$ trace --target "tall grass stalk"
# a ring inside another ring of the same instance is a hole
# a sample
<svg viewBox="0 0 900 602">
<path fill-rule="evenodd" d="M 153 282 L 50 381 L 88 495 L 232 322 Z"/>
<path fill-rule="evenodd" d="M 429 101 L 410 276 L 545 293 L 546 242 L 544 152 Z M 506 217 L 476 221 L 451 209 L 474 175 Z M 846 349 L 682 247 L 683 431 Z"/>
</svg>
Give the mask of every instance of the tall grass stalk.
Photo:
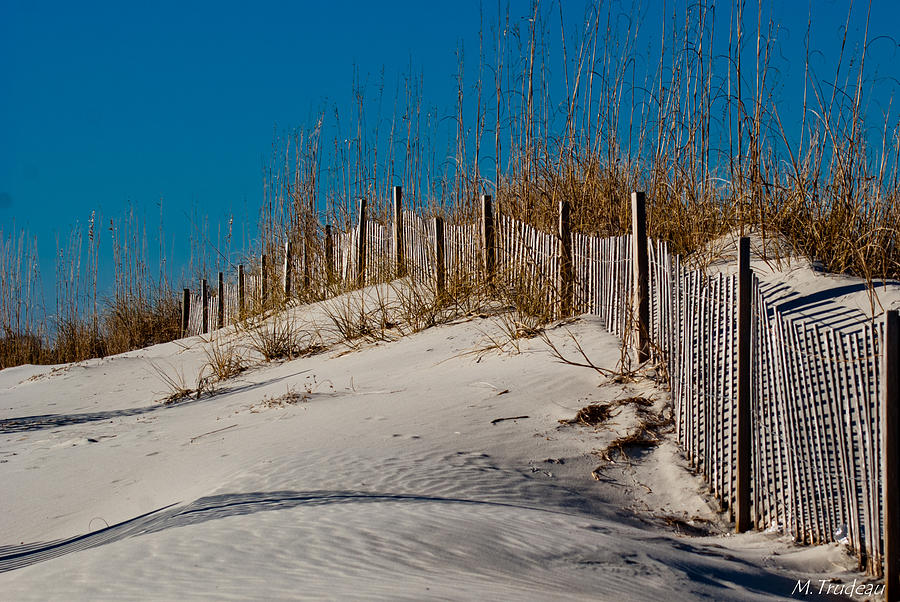
<svg viewBox="0 0 900 602">
<path fill-rule="evenodd" d="M 270 311 L 288 304 L 276 285 L 283 244 L 290 239 L 295 253 L 312 260 L 321 254 L 324 225 L 346 231 L 354 224 L 357 198 L 367 197 L 371 219 L 387 224 L 391 218 L 390 189 L 401 184 L 405 208 L 443 216 L 449 224 L 471 221 L 478 213 L 478 195 L 492 193 L 501 212 L 553 233 L 560 199 L 570 201 L 572 231 L 615 236 L 627 232 L 630 221 L 629 192 L 647 191 L 650 236 L 669 241 L 671 250 L 687 256 L 729 231 L 753 228 L 769 238 L 784 239 L 830 271 L 859 275 L 869 280 L 900 277 L 900 124 L 888 105 L 876 134 L 872 128 L 871 99 L 884 96 L 884 81 L 870 76 L 868 20 L 860 40 L 852 40 L 846 26 L 837 61 L 828 76 L 816 76 L 807 46 L 801 89 L 802 107 L 794 112 L 784 100 L 777 61 L 779 26 L 737 0 L 730 5 L 700 0 L 651 16 L 665 23 L 649 57 L 642 54 L 649 44 L 629 8 L 612 3 L 589 3 L 582 23 L 564 23 L 561 3 L 532 3 L 525 19 L 517 19 L 500 2 L 495 23 L 480 26 L 477 53 L 457 48 L 456 97 L 446 112 L 431 105 L 424 95 L 425 76 L 412 65 L 396 84 L 391 118 L 385 118 L 385 75 L 370 79 L 354 71 L 352 112 L 322 110 L 307 127 L 276 135 L 265 175 L 258 239 L 244 261 L 247 273 L 258 273 L 260 255 L 268 255 L 272 296 L 258 311 Z M 32 361 L 65 361 L 126 350 L 178 336 L 178 305 L 166 278 L 153 279 L 147 271 L 145 234 L 133 217 L 112 225 L 115 294 L 103 303 L 96 292 L 99 255 L 94 217 L 89 228 L 87 270 L 82 269 L 82 235 L 78 231 L 58 247 L 56 338 L 51 342 L 30 277 L 37 268 L 36 249 L 22 237 L 0 236 L 0 319 L 3 365 Z M 292 297 L 311 302 L 344 291 L 322 271 L 295 274 Z M 221 240 L 212 245 L 205 225 L 194 224 L 201 247 L 215 247 L 219 269 L 233 267 L 222 261 Z M 198 271 L 207 274 L 206 252 L 198 252 Z M 223 256 L 230 257 L 230 223 Z M 477 57 L 474 71 L 465 57 Z M 727 36 L 717 33 L 727 20 Z M 477 72 L 474 84 L 465 76 Z"/>
</svg>

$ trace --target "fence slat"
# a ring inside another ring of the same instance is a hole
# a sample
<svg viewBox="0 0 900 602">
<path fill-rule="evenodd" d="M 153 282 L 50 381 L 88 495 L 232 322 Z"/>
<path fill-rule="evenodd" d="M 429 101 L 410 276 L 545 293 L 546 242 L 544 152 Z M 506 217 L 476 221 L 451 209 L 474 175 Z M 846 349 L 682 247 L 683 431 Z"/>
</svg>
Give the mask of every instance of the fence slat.
<svg viewBox="0 0 900 602">
<path fill-rule="evenodd" d="M 883 437 L 882 474 L 882 491 L 884 507 L 884 564 L 885 600 L 897 600 L 900 596 L 900 497 L 897 485 L 900 480 L 900 314 L 895 310 L 887 312 L 884 327 L 884 336 L 882 340 L 882 350 L 883 362 L 881 367 L 882 383 L 882 418 L 880 426 Z"/>
</svg>

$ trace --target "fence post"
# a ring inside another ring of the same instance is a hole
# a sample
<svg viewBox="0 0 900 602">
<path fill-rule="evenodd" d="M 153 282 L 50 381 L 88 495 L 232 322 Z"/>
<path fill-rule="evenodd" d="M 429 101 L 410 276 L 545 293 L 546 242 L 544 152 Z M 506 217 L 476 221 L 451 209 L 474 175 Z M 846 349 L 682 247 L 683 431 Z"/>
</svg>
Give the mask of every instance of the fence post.
<svg viewBox="0 0 900 602">
<path fill-rule="evenodd" d="M 327 284 L 330 285 L 334 282 L 334 250 L 333 243 L 332 226 L 329 224 L 325 224 L 325 247 L 324 251 L 325 261 L 325 275 Z"/>
<path fill-rule="evenodd" d="M 238 269 L 238 313 L 239 319 L 243 319 L 245 310 L 244 274 L 244 268 L 243 264 L 239 264 Z"/>
<path fill-rule="evenodd" d="M 260 297 L 261 309 L 266 308 L 267 296 L 267 258 L 265 254 L 261 254 L 260 281 Z"/>
<path fill-rule="evenodd" d="M 357 277 L 359 286 L 365 286 L 365 267 L 366 257 L 367 235 L 366 213 L 367 203 L 365 198 L 359 198 L 358 225 L 357 264 L 358 272 Z"/>
<path fill-rule="evenodd" d="M 292 260 L 292 244 L 290 240 L 285 242 L 285 250 L 283 280 L 283 288 L 285 303 L 289 299 L 291 292 Z"/>
<path fill-rule="evenodd" d="M 645 192 L 632 192 L 632 204 L 634 259 L 634 292 L 637 315 L 637 333 L 638 343 L 637 347 L 639 364 L 650 360 L 649 323 L 649 267 L 647 243 L 646 210 Z"/>
<path fill-rule="evenodd" d="M 444 223 L 441 216 L 434 217 L 435 239 L 435 263 L 436 293 L 439 298 L 445 294 L 445 279 L 444 250 Z"/>
<path fill-rule="evenodd" d="M 495 235 L 494 218 L 492 206 L 492 200 L 490 195 L 482 195 L 481 234 L 481 242 L 483 257 L 483 265 L 485 280 L 487 283 L 491 283 L 494 277 L 495 261 Z"/>
<path fill-rule="evenodd" d="M 307 234 L 304 238 L 303 252 L 302 256 L 303 264 L 303 289 L 308 292 L 311 284 L 310 257 L 310 243 Z"/>
<path fill-rule="evenodd" d="M 225 324 L 225 293 L 223 272 L 219 271 L 218 274 L 218 300 L 217 307 L 218 311 L 217 320 L 217 328 L 223 328 Z"/>
<path fill-rule="evenodd" d="M 884 599 L 889 602 L 900 600 L 900 492 L 897 485 L 900 474 L 900 313 L 896 310 L 886 311 L 882 374 L 883 378 L 882 419 L 883 455 L 882 491 L 884 503 L 884 558 L 883 563 L 885 587 Z"/>
<path fill-rule="evenodd" d="M 751 469 L 752 465 L 751 428 L 751 311 L 752 303 L 751 299 L 752 275 L 750 264 L 750 239 L 742 236 L 739 245 L 738 273 L 738 356 L 737 419 L 737 434 L 735 531 L 740 533 L 751 529 Z"/>
<path fill-rule="evenodd" d="M 209 327 L 209 300 L 207 280 L 205 278 L 201 280 L 201 291 L 202 313 L 201 333 L 204 334 L 208 333 Z"/>
<path fill-rule="evenodd" d="M 183 288 L 182 313 L 182 318 L 181 329 L 182 337 L 187 336 L 190 314 L 190 288 Z"/>
<path fill-rule="evenodd" d="M 406 276 L 405 256 L 403 244 L 403 226 L 402 203 L 402 186 L 394 186 L 393 191 L 393 239 L 395 254 L 395 264 L 396 278 Z"/>
<path fill-rule="evenodd" d="M 559 250 L 559 288 L 561 297 L 559 311 L 561 317 L 567 317 L 572 314 L 574 288 L 571 249 L 570 207 L 567 201 L 559 201 L 559 218 L 558 235 L 560 239 Z"/>
</svg>

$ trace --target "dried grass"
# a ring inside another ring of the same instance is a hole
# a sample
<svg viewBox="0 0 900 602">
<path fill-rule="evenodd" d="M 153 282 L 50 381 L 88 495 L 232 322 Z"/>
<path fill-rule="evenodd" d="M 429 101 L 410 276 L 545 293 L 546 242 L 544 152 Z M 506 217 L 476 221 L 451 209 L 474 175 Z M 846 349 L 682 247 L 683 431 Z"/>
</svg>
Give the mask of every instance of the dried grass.
<svg viewBox="0 0 900 602">
<path fill-rule="evenodd" d="M 296 255 L 322 259 L 324 234 L 321 209 L 328 225 L 345 230 L 354 222 L 353 201 L 367 197 L 372 219 L 390 222 L 390 186 L 402 184 L 408 206 L 457 224 L 476 218 L 480 193 L 492 192 L 498 211 L 547 232 L 557 232 L 559 200 L 570 202 L 572 231 L 612 236 L 629 231 L 631 190 L 647 191 L 650 236 L 668 241 L 673 252 L 688 256 L 729 231 L 757 229 L 765 239 L 785 241 L 833 272 L 851 273 L 868 279 L 900 276 L 900 129 L 889 115 L 875 134 L 864 110 L 882 82 L 868 79 L 866 38 L 855 56 L 843 52 L 835 71 L 847 76 L 825 85 L 806 70 L 801 126 L 781 123 L 772 32 L 762 28 L 718 49 L 711 44 L 716 11 L 708 2 L 672 8 L 673 43 L 663 43 L 658 65 L 681 65 L 680 69 L 649 68 L 645 82 L 634 85 L 630 68 L 646 62 L 638 56 L 637 23 L 604 27 L 604 9 L 590 9 L 574 47 L 563 38 L 563 48 L 578 60 L 562 99 L 534 78 L 549 68 L 545 54 L 534 50 L 557 43 L 545 26 L 553 8 L 537 6 L 521 32 L 498 27 L 494 65 L 483 56 L 480 72 L 495 72 L 493 102 L 487 102 L 485 82 L 477 82 L 476 115 L 464 113 L 466 86 L 459 87 L 448 169 L 434 158 L 444 156 L 424 105 L 421 78 L 410 74 L 398 94 L 395 119 L 408 125 L 385 136 L 365 134 L 365 86 L 356 88 L 359 115 L 350 115 L 350 130 L 335 129 L 333 157 L 324 157 L 324 114 L 311 125 L 275 142 L 270 167 L 266 170 L 258 247 L 251 256 L 269 256 L 267 301 L 247 299 L 251 313 L 266 315 L 294 301 L 319 300 L 353 288 L 319 263 L 294 277 L 290 299 L 279 289 L 279 257 L 285 241 L 291 240 Z M 82 234 L 76 229 L 59 253 L 57 325 L 44 324 L 35 289 L 36 251 L 24 235 L 0 237 L 0 367 L 23 362 L 62 362 L 123 351 L 179 337 L 178 303 L 166 281 L 154 283 L 142 254 L 142 229 L 132 215 L 111 227 L 116 286 L 112 299 L 104 304 L 97 295 L 98 237 L 93 215 L 87 237 L 87 269 L 82 269 Z M 341 300 L 331 305 L 332 322 L 345 342 L 390 340 L 401 330 L 414 332 L 482 309 L 487 297 L 513 308 L 500 325 L 505 334 L 494 346 L 515 350 L 519 339 L 536 335 L 553 318 L 559 296 L 551 284 L 498 274 L 493 289 L 475 278 L 450 283 L 441 299 L 420 288 L 388 304 Z M 268 357 L 294 357 L 299 347 L 276 336 L 262 345 Z M 489 179 L 478 159 L 492 154 L 496 172 Z M 618 373 L 634 374 L 631 359 L 624 351 Z M 755 63 L 747 65 L 747 43 L 762 49 Z M 736 7 L 735 23 L 745 18 L 743 5 Z M 493 149 L 484 136 L 493 125 Z M 260 268 L 248 261 L 248 273 Z"/>
<path fill-rule="evenodd" d="M 223 342 L 220 338 L 214 336 L 204 348 L 207 362 L 203 369 L 207 371 L 218 381 L 225 381 L 238 375 L 247 369 L 248 361 L 242 352 L 242 348 L 234 341 Z"/>
<path fill-rule="evenodd" d="M 248 338 L 248 347 L 257 353 L 267 361 L 286 359 L 290 360 L 319 353 L 326 348 L 317 330 L 307 330 L 293 317 L 286 313 L 274 313 L 271 317 L 249 327 L 246 331 Z"/>
</svg>

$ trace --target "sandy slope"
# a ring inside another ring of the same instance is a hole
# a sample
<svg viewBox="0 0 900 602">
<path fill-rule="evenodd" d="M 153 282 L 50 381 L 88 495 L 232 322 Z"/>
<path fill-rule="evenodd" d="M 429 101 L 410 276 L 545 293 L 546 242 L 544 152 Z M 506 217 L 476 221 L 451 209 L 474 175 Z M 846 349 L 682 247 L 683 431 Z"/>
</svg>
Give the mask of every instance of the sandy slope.
<svg viewBox="0 0 900 602">
<path fill-rule="evenodd" d="M 821 327 L 829 327 L 846 331 L 854 329 L 872 318 L 880 318 L 884 311 L 900 309 L 900 282 L 874 278 L 870 284 L 858 277 L 824 272 L 818 262 L 812 262 L 791 248 L 788 242 L 769 233 L 765 239 L 756 230 L 748 232 L 751 245 L 751 268 L 760 280 L 767 302 L 790 320 L 816 323 Z M 700 255 L 709 260 L 708 273 L 737 273 L 737 263 L 739 232 L 734 231 L 710 243 Z"/>
<path fill-rule="evenodd" d="M 600 461 L 594 452 L 635 426 L 636 414 L 627 407 L 602 430 L 558 424 L 589 403 L 647 394 L 663 407 L 666 393 L 649 382 L 607 383 L 593 370 L 555 363 L 540 340 L 525 341 L 519 353 L 476 352 L 498 326 L 490 319 L 472 319 L 344 354 L 337 349 L 293 362 L 262 364 L 223 385 L 217 395 L 167 406 L 156 403 L 167 391 L 150 363 L 193 379 L 205 361 L 204 342 L 197 338 L 55 369 L 22 367 L 0 372 L 0 562 L 2 599 L 528 599 L 784 599 L 800 578 L 852 580 L 851 562 L 839 547 L 800 549 L 770 534 L 730 535 L 703 495 L 703 484 L 688 472 L 671 440 L 630 460 L 607 466 L 599 483 L 590 474 Z M 596 364 L 613 368 L 619 356 L 618 342 L 587 317 L 569 326 Z M 268 407 L 262 403 L 292 390 L 307 397 L 299 403 Z M 555 328 L 551 339 L 575 355 L 564 328 Z M 702 528 L 670 527 L 674 516 Z M 316 320 L 316 310 L 299 309 L 302 320 Z"/>
</svg>

